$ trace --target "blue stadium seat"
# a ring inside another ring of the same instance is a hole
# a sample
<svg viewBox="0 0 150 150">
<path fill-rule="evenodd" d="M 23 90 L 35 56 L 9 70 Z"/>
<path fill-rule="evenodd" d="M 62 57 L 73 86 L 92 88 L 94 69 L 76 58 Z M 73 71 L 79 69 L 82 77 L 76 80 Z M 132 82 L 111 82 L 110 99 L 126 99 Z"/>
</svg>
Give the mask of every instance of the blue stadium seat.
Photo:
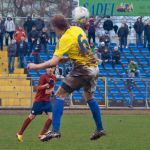
<svg viewBox="0 0 150 150">
<path fill-rule="evenodd" d="M 119 100 L 124 100 L 123 96 L 119 94 L 115 94 L 117 95 L 114 95 L 114 97 L 116 101 Z"/>
<path fill-rule="evenodd" d="M 110 91 L 111 94 L 118 94 L 119 93 L 117 89 L 113 88 L 111 88 Z"/>
</svg>

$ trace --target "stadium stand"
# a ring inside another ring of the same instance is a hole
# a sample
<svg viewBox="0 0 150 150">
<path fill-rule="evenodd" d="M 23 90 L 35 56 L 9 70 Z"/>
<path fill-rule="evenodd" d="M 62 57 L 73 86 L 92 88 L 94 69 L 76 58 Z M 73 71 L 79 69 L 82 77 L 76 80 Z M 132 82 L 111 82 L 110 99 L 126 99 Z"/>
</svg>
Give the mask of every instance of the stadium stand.
<svg viewBox="0 0 150 150">
<path fill-rule="evenodd" d="M 32 88 L 30 82 L 30 80 L 27 80 L 27 74 L 24 73 L 24 69 L 19 69 L 18 66 L 18 62 L 16 57 L 15 60 L 15 69 L 14 74 L 8 74 L 8 63 L 7 52 L 6 47 L 4 47 L 4 51 L 0 51 L 0 88 L 0 102 L 1 106 L 16 106 L 22 106 L 27 107 L 31 106 L 31 92 Z"/>
</svg>

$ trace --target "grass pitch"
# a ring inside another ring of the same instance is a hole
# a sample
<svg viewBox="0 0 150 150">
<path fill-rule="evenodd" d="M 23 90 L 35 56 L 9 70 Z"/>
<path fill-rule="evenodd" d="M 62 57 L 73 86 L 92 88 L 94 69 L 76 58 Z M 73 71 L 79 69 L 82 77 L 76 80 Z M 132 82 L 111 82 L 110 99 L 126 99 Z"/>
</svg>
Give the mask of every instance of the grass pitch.
<svg viewBox="0 0 150 150">
<path fill-rule="evenodd" d="M 103 123 L 105 128 L 107 132 L 107 136 L 104 137 L 96 141 L 90 141 L 89 138 L 94 130 L 94 124 L 91 115 L 87 114 L 83 115 L 75 114 L 64 114 L 62 121 L 61 131 L 62 135 L 60 140 L 55 139 L 51 141 L 42 143 L 38 140 L 37 136 L 39 132 L 42 127 L 45 120 L 46 120 L 46 116 L 39 116 L 31 123 L 29 127 L 26 131 L 24 137 L 24 143 L 19 143 L 16 139 L 15 135 L 17 131 L 20 127 L 23 121 L 27 115 L 4 115 L 0 114 L 0 150 L 150 150 L 150 115 L 103 115 Z"/>
</svg>

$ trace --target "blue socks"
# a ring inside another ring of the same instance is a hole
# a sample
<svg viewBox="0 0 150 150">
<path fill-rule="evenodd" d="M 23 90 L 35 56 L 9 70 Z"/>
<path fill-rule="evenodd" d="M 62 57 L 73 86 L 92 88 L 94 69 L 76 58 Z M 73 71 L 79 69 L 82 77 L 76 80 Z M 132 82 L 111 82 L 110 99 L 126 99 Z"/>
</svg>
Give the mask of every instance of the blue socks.
<svg viewBox="0 0 150 150">
<path fill-rule="evenodd" d="M 93 117 L 94 118 L 97 129 L 98 130 L 103 130 L 103 128 L 101 118 L 101 114 L 99 106 L 96 100 L 92 99 L 87 102 L 89 106 L 92 113 Z"/>
<path fill-rule="evenodd" d="M 64 108 L 63 103 L 64 105 L 64 100 L 63 100 L 58 97 L 56 97 L 56 99 L 53 109 L 53 115 L 52 113 L 53 117 L 52 116 L 53 120 L 52 118 L 53 131 L 55 132 L 59 132 L 60 128 L 61 116 L 62 118 Z"/>
</svg>

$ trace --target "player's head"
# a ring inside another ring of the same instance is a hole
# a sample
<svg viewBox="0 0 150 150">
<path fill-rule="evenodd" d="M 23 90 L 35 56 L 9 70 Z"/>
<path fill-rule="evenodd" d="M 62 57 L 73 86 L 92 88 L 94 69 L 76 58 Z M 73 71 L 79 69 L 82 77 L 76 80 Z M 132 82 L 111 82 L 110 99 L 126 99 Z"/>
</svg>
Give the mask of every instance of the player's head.
<svg viewBox="0 0 150 150">
<path fill-rule="evenodd" d="M 69 28 L 69 24 L 67 20 L 68 19 L 64 19 L 66 18 L 62 15 L 55 15 L 52 20 L 52 24 L 56 33 L 61 35 Z"/>
<path fill-rule="evenodd" d="M 54 74 L 55 70 L 56 67 L 49 67 L 51 68 L 47 68 L 46 71 L 48 75 L 50 75 Z"/>
</svg>

